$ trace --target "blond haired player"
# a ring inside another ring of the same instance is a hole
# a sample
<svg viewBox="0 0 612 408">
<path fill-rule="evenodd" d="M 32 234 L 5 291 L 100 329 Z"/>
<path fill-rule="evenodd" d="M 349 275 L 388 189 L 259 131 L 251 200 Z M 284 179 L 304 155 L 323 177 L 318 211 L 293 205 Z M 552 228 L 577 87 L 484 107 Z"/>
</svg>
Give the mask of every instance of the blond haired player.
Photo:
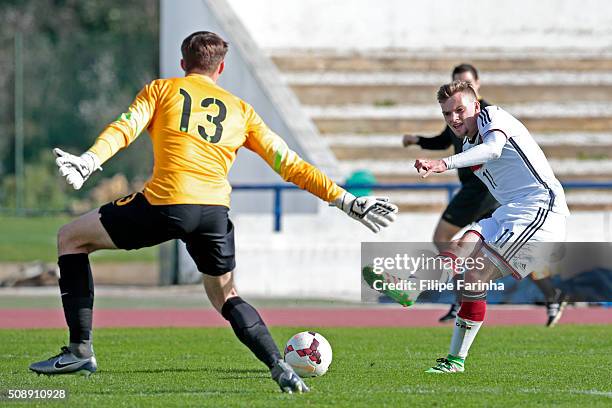
<svg viewBox="0 0 612 408">
<path fill-rule="evenodd" d="M 383 198 L 369 196 L 357 198 L 341 188 L 315 167 L 304 161 L 267 127 L 250 105 L 218 86 L 216 82 L 224 69 L 228 44 L 215 33 L 200 31 L 192 34 L 183 41 L 181 66 L 186 75 L 180 78 L 158 79 L 145 86 L 125 113 L 102 132 L 89 150 L 80 156 L 74 156 L 55 148 L 60 173 L 75 189 L 79 189 L 91 174 L 121 149 L 127 147 L 146 128 L 153 142 L 154 164 L 153 174 L 142 191 L 107 204 L 62 227 L 58 235 L 58 252 L 61 277 L 59 283 L 64 311 L 70 334 L 70 343 L 57 356 L 32 364 L 29 368 L 37 373 L 56 374 L 80 372 L 86 375 L 96 371 L 97 365 L 92 346 L 92 313 L 94 292 L 88 254 L 100 249 L 134 249 L 155 245 L 171 239 L 182 239 L 202 275 L 205 290 L 213 306 L 231 325 L 237 337 L 270 369 L 272 377 L 284 392 L 305 392 L 309 389 L 285 362 L 258 312 L 238 295 L 233 285 L 232 272 L 235 266 L 233 225 L 228 217 L 231 188 L 227 176 L 239 148 L 246 147 L 261 156 L 280 176 L 339 208 L 375 232 L 387 227 L 395 218 L 397 207 Z"/>
<path fill-rule="evenodd" d="M 472 171 L 469 167 L 456 169 L 461 183 L 461 188 L 454 196 L 441 216 L 434 232 L 433 241 L 439 251 L 443 250 L 462 229 L 485 218 L 489 218 L 499 205 L 486 186 Z M 545 267 L 544 270 L 535 271 L 529 276 L 541 292 L 545 301 L 547 316 L 546 327 L 554 327 L 561 317 L 566 303 L 566 295 L 554 284 L 548 271 Z M 455 153 L 462 153 L 465 136 L 456 136 L 447 123 L 444 130 L 438 135 L 434 137 L 426 137 L 404 134 L 402 142 L 405 147 L 415 144 L 424 149 L 435 150 L 444 150 L 453 145 Z M 464 63 L 454 67 L 451 74 L 452 80 L 461 80 L 471 84 L 477 96 L 481 111 L 491 104 L 478 95 L 481 84 L 477 68 L 470 64 Z M 439 319 L 440 323 L 455 321 L 460 301 L 459 295 L 451 306 L 448 312 Z"/>
<path fill-rule="evenodd" d="M 550 247 L 544 242 L 560 242 L 565 240 L 566 220 L 569 213 L 562 186 L 555 176 L 544 154 L 527 129 L 520 121 L 498 106 L 481 108 L 471 84 L 460 80 L 441 86 L 437 95 L 445 121 L 456 135 L 465 138 L 462 152 L 440 160 L 416 160 L 415 167 L 425 177 L 432 173 L 441 173 L 450 169 L 470 167 L 486 186 L 501 206 L 490 217 L 480 221 L 477 229 L 467 231 L 464 236 L 441 256 L 455 259 L 459 257 L 485 257 L 488 261 L 488 267 L 483 270 L 472 270 L 467 273 L 465 281 L 478 282 L 491 281 L 510 274 L 519 280 L 540 267 L 541 263 Z M 440 359 L 428 372 L 437 373 L 462 372 L 468 352 L 484 320 L 486 308 L 486 291 L 464 289 L 448 356 Z"/>
<path fill-rule="evenodd" d="M 540 268 L 552 254 L 552 243 L 565 241 L 566 219 L 569 213 L 562 186 L 556 178 L 542 150 L 522 123 L 500 107 L 492 105 L 481 108 L 475 91 L 470 83 L 463 81 L 454 81 L 439 88 L 437 96 L 445 121 L 456 136 L 465 138 L 462 152 L 439 160 L 417 159 L 414 167 L 426 177 L 433 173 L 442 173 L 451 169 L 470 167 L 474 173 L 487 187 L 500 206 L 491 216 L 478 222 L 477 228 L 469 230 L 438 256 L 450 266 L 433 271 L 438 275 L 427 275 L 431 278 L 446 282 L 455 272 L 459 261 L 473 260 L 462 280 L 465 284 L 447 357 L 439 358 L 436 365 L 426 371 L 432 373 L 452 373 L 463 372 L 469 350 L 485 318 L 486 306 L 487 284 L 509 274 L 519 280 Z M 393 299 L 407 306 L 416 302 L 421 290 L 406 290 L 389 293 Z M 369 284 L 376 278 L 368 268 L 364 268 L 364 277 Z M 422 270 L 414 275 L 419 278 L 419 272 L 433 272 Z"/>
</svg>

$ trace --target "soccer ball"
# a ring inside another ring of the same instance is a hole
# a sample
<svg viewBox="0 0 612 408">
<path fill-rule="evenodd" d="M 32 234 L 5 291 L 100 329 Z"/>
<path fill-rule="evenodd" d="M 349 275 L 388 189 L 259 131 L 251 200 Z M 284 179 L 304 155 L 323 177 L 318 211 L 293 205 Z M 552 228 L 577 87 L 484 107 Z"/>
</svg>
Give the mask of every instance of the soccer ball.
<svg viewBox="0 0 612 408">
<path fill-rule="evenodd" d="M 332 361 L 332 350 L 328 341 L 319 333 L 310 331 L 298 333 L 289 339 L 285 348 L 285 361 L 290 364 L 296 373 L 301 377 L 313 377 L 320 376 L 326 373 Z"/>
</svg>

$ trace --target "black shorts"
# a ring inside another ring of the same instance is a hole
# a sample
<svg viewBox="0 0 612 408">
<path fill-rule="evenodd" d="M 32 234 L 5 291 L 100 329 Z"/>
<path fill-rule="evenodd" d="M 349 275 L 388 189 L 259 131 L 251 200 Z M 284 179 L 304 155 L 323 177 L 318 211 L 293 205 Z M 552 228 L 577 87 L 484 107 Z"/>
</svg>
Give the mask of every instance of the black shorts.
<svg viewBox="0 0 612 408">
<path fill-rule="evenodd" d="M 99 211 L 101 222 L 115 245 L 121 249 L 130 250 L 153 246 L 172 239 L 180 239 L 186 243 L 187 250 L 195 262 L 199 271 L 208 275 L 219 276 L 235 268 L 234 227 L 228 216 L 229 209 L 225 206 L 188 204 L 170 205 L 150 205 L 142 193 L 135 193 L 102 206 Z"/>
<path fill-rule="evenodd" d="M 442 219 L 458 227 L 462 228 L 472 223 L 491 216 L 494 210 L 499 207 L 499 204 L 484 185 L 478 180 L 463 184 L 461 188 L 458 192 L 452 199 L 442 215 Z"/>
</svg>

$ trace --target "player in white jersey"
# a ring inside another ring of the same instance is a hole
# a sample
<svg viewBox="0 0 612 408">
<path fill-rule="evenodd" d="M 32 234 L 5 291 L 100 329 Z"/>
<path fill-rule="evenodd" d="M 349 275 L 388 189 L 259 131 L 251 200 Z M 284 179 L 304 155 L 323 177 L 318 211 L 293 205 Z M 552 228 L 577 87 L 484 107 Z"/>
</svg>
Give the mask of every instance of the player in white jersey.
<svg viewBox="0 0 612 408">
<path fill-rule="evenodd" d="M 456 262 L 443 271 L 440 280 L 445 280 L 457 270 L 458 260 L 468 258 L 485 260 L 482 265 L 476 262 L 465 272 L 461 306 L 457 316 L 448 356 L 440 359 L 428 372 L 437 373 L 462 372 L 468 351 L 484 319 L 486 308 L 486 284 L 467 289 L 467 283 L 490 282 L 510 274 L 519 280 L 538 268 L 548 255 L 545 251 L 553 245 L 534 244 L 540 242 L 559 242 L 565 239 L 566 218 L 569 214 L 561 184 L 555 177 L 546 157 L 523 124 L 498 106 L 490 106 L 481 110 L 475 91 L 469 83 L 462 81 L 455 81 L 441 87 L 438 92 L 438 98 L 445 120 L 456 136 L 465 138 L 463 152 L 440 160 L 417 159 L 414 167 L 426 177 L 433 173 L 441 173 L 451 169 L 471 167 L 501 205 L 492 216 L 479 222 L 477 229 L 470 230 L 447 251 L 440 253 L 439 257 Z"/>
<path fill-rule="evenodd" d="M 545 155 L 522 123 L 498 106 L 488 106 L 480 111 L 477 118 L 477 133 L 471 137 L 464 137 L 463 154 L 454 155 L 442 160 L 448 169 L 471 167 L 475 174 L 483 181 L 497 201 L 503 205 L 520 205 L 531 208 L 535 207 L 563 215 L 569 215 L 562 187 L 554 175 Z"/>
</svg>

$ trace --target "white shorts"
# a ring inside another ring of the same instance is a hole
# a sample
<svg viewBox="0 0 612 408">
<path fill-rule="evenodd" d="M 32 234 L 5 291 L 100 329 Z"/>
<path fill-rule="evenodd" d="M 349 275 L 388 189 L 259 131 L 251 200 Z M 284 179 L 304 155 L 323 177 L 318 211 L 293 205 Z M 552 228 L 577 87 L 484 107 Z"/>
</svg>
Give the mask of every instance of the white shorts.
<svg viewBox="0 0 612 408">
<path fill-rule="evenodd" d="M 475 230 L 480 233 L 488 247 L 498 259 L 493 261 L 506 274 L 511 274 L 519 280 L 535 271 L 539 271 L 547 266 L 556 243 L 564 242 L 566 231 L 566 216 L 558 214 L 544 208 L 530 207 L 515 207 L 508 205 L 500 206 L 493 214 L 491 218 L 481 220 Z M 547 242 L 552 244 L 537 244 Z M 501 268 L 500 263 L 505 265 Z"/>
</svg>

